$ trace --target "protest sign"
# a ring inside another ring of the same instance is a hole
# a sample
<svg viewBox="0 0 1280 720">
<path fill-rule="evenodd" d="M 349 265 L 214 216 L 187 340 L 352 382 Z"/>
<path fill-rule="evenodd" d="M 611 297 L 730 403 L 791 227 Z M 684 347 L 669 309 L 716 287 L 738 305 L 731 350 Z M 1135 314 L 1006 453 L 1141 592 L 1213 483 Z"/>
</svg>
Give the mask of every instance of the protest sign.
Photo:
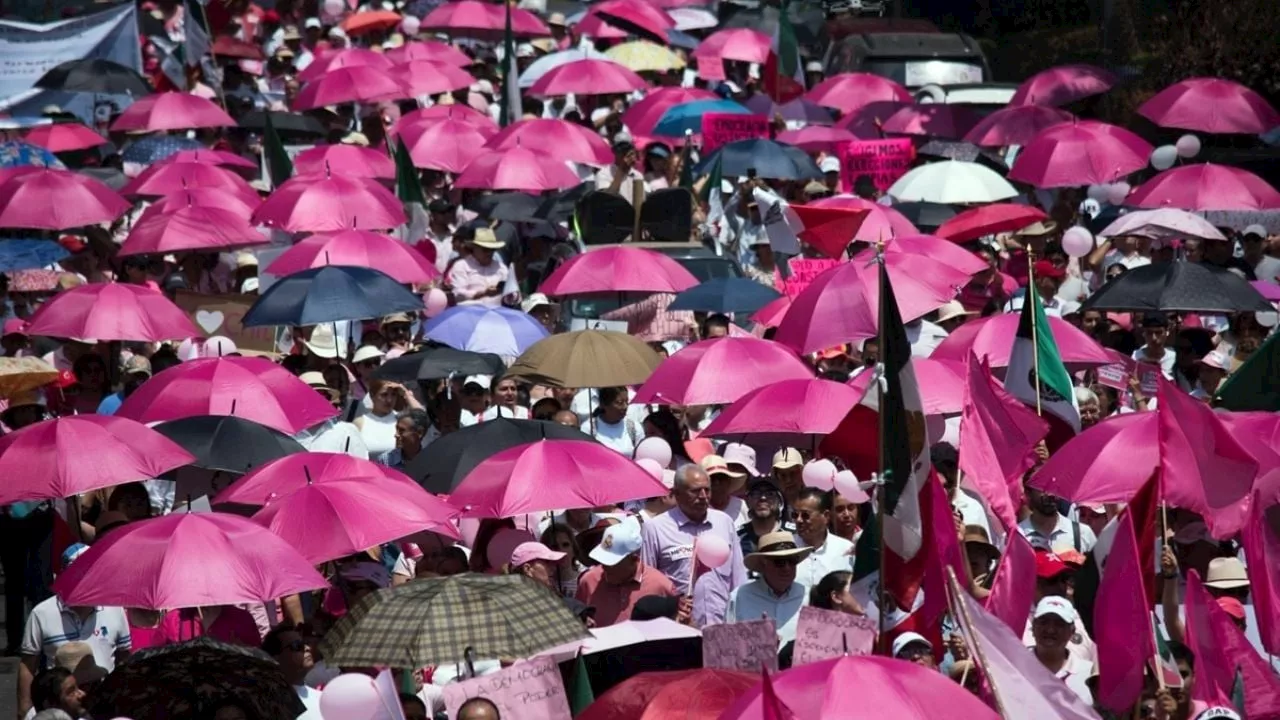
<svg viewBox="0 0 1280 720">
<path fill-rule="evenodd" d="M 710 668 L 759 672 L 762 665 L 772 672 L 778 671 L 777 657 L 778 641 L 774 621 L 768 617 L 761 620 L 714 625 L 703 628 L 703 667 Z"/>
<path fill-rule="evenodd" d="M 915 148 L 910 138 L 895 138 L 882 140 L 862 141 L 852 141 L 843 146 L 841 153 L 841 163 L 843 192 L 852 192 L 856 179 L 863 175 L 871 177 L 877 190 L 884 192 L 910 169 L 911 164 L 915 158 Z"/>
<path fill-rule="evenodd" d="M 1158 381 L 1162 371 L 1160 367 L 1153 364 L 1142 362 L 1138 362 L 1135 371 L 1139 380 L 1142 394 L 1149 398 L 1153 398 L 1157 396 L 1159 388 Z"/>
<path fill-rule="evenodd" d="M 239 351 L 249 354 L 277 352 L 274 329 L 270 327 L 259 327 L 247 328 L 243 326 L 243 317 L 258 296 L 242 294 L 224 295 L 209 295 L 185 291 L 178 291 L 173 301 L 190 316 L 193 322 L 206 336 L 221 335 L 232 340 Z"/>
<path fill-rule="evenodd" d="M 1097 369 L 1097 375 L 1098 383 L 1104 386 L 1123 391 L 1128 390 L 1128 385 L 1130 373 L 1123 363 L 1116 363 L 1116 364 L 1101 366 Z"/>
<path fill-rule="evenodd" d="M 770 126 L 769 119 L 760 115 L 721 113 L 707 113 L 702 116 L 702 157 L 708 156 L 722 145 L 742 140 L 757 138 L 767 138 L 770 134 Z"/>
<path fill-rule="evenodd" d="M 526 662 L 519 662 L 497 673 L 447 685 L 442 690 L 448 717 L 455 717 L 461 705 L 474 697 L 484 697 L 497 705 L 500 717 L 527 720 L 572 720 L 565 689 L 556 662 L 550 657 L 539 657 Z"/>
<path fill-rule="evenodd" d="M 794 258 L 789 262 L 790 276 L 784 282 L 783 291 L 786 296 L 793 299 L 801 293 L 816 277 L 832 267 L 840 264 L 840 260 L 824 258 Z"/>
<path fill-rule="evenodd" d="M 845 655 L 866 655 L 872 652 L 876 635 L 876 622 L 864 616 L 859 616 L 806 606 L 800 609 L 796 638 L 793 653 L 793 667 Z"/>
</svg>

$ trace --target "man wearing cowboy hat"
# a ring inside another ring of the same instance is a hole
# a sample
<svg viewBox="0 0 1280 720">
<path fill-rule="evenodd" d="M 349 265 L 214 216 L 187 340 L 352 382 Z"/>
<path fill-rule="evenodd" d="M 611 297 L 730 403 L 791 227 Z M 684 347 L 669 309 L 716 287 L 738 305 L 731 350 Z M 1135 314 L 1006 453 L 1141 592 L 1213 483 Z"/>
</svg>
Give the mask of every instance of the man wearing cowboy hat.
<svg viewBox="0 0 1280 720">
<path fill-rule="evenodd" d="M 747 483 L 748 474 L 741 465 L 731 466 L 725 457 L 718 455 L 707 455 L 699 463 L 711 481 L 711 507 L 726 513 L 734 521 L 735 527 L 739 527 L 747 521 L 745 503 L 737 495 Z"/>
<path fill-rule="evenodd" d="M 794 640 L 800 607 L 807 604 L 808 593 L 805 586 L 796 581 L 798 563 L 812 553 L 813 548 L 799 548 L 792 533 L 784 531 L 769 533 L 761 538 L 757 551 L 746 556 L 744 562 L 747 568 L 758 575 L 756 579 L 734 589 L 730 596 L 725 623 L 754 620 L 769 616 L 774 622 L 781 645 Z"/>
<path fill-rule="evenodd" d="M 474 235 L 468 242 L 471 252 L 453 264 L 448 273 L 448 282 L 459 305 L 471 304 L 492 307 L 500 307 L 509 269 L 497 252 L 505 246 L 497 237 L 493 229 L 486 227 L 476 228 Z"/>
</svg>

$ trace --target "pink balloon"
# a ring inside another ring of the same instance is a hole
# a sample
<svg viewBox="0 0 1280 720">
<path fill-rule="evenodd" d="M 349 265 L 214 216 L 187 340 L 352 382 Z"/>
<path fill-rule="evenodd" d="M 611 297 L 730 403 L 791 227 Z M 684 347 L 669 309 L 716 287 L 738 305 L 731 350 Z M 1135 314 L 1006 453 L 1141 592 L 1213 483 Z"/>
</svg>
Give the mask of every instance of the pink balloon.
<svg viewBox="0 0 1280 720">
<path fill-rule="evenodd" d="M 840 496 L 855 504 L 860 504 L 870 501 L 869 495 L 860 487 L 858 479 L 851 470 L 840 470 L 834 477 L 834 488 Z"/>
<path fill-rule="evenodd" d="M 645 457 L 635 461 L 636 463 L 657 480 L 661 481 L 664 469 L 658 461 L 651 458 Z"/>
<path fill-rule="evenodd" d="M 634 458 L 637 462 L 642 459 L 651 459 L 658 463 L 661 467 L 665 468 L 669 466 L 672 460 L 673 454 L 672 448 L 663 438 L 651 437 L 642 440 L 634 452 Z"/>
<path fill-rule="evenodd" d="M 331 16 L 336 16 L 342 14 L 345 8 L 345 6 L 342 0 L 324 0 L 323 5 L 324 14 Z"/>
<path fill-rule="evenodd" d="M 725 540 L 717 535 L 713 535 L 709 533 L 703 533 L 696 538 L 696 553 L 698 561 L 709 568 L 715 569 L 725 564 L 731 556 L 731 548 Z"/>
<path fill-rule="evenodd" d="M 420 19 L 412 15 L 406 15 L 401 22 L 401 29 L 404 34 L 408 36 L 416 35 L 420 27 Z"/>
<path fill-rule="evenodd" d="M 1109 193 L 1109 200 L 1111 205 L 1119 206 L 1125 201 L 1132 188 L 1127 182 L 1120 182 L 1110 186 Z"/>
<path fill-rule="evenodd" d="M 1094 250 L 1095 246 L 1093 235 L 1088 229 L 1081 226 L 1073 226 L 1064 233 L 1062 241 L 1063 250 L 1071 257 L 1076 258 L 1084 257 Z"/>
<path fill-rule="evenodd" d="M 325 720 L 375 720 L 383 715 L 383 708 L 373 678 L 363 674 L 350 673 L 340 675 L 325 685 L 325 692 L 321 694 L 320 709 Z"/>
<path fill-rule="evenodd" d="M 425 315 L 429 318 L 435 317 L 444 311 L 448 306 L 448 297 L 442 289 L 438 288 L 431 288 L 424 296 Z"/>
<path fill-rule="evenodd" d="M 802 473 L 802 479 L 805 486 L 827 491 L 834 489 L 834 483 L 837 470 L 835 466 L 830 460 L 823 459 L 811 461 L 804 466 Z"/>
</svg>

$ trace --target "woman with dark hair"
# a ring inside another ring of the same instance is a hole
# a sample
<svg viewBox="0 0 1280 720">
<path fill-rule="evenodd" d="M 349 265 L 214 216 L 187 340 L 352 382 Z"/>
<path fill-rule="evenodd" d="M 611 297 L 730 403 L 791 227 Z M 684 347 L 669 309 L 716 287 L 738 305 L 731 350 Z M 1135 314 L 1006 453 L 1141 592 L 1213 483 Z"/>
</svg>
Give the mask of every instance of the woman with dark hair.
<svg viewBox="0 0 1280 720">
<path fill-rule="evenodd" d="M 852 573 L 847 571 L 834 571 L 824 576 L 810 591 L 809 601 L 811 606 L 848 614 L 860 615 L 864 614 L 864 610 L 850 592 Z"/>
<path fill-rule="evenodd" d="M 132 482 L 114 487 L 107 503 L 107 510 L 123 513 L 130 522 L 150 518 L 152 513 L 150 498 L 145 485 L 141 482 Z"/>
<path fill-rule="evenodd" d="M 631 456 L 636 446 L 643 437 L 641 430 L 627 415 L 629 404 L 629 396 L 626 387 L 608 387 L 599 389 L 599 405 L 588 420 L 582 425 L 581 430 L 594 437 L 602 444 L 624 455 Z"/>
<path fill-rule="evenodd" d="M 566 525 L 552 522 L 541 534 L 539 541 L 553 551 L 565 553 L 565 557 L 558 563 L 556 572 L 552 579 L 558 582 L 561 595 L 565 597 L 574 597 L 577 590 L 578 578 L 584 567 L 580 561 L 581 555 L 573 530 Z"/>
<path fill-rule="evenodd" d="M 31 684 L 31 700 L 35 711 L 38 712 L 49 709 L 60 709 L 74 718 L 81 718 L 84 714 L 83 701 L 85 694 L 79 687 L 73 674 L 65 668 L 55 667 L 43 671 L 36 675 Z"/>
</svg>

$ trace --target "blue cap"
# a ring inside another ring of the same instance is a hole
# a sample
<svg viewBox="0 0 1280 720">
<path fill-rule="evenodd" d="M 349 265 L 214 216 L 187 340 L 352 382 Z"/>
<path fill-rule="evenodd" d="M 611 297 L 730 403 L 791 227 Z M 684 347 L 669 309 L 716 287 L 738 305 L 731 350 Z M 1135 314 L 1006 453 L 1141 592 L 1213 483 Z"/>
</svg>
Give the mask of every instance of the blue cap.
<svg viewBox="0 0 1280 720">
<path fill-rule="evenodd" d="M 89 546 L 83 543 L 74 543 L 65 549 L 61 557 L 63 568 L 69 565 L 81 555 L 89 549 Z"/>
</svg>

